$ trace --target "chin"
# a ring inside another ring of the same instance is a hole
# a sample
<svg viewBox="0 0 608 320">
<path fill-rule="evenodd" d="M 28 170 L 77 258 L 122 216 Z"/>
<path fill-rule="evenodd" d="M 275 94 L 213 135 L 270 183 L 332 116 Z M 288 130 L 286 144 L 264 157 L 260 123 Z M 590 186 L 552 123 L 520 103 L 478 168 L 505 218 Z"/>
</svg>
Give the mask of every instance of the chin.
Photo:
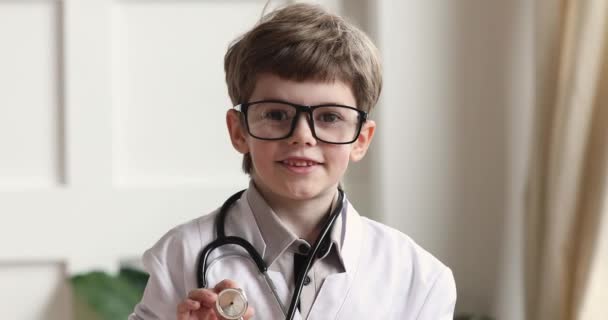
<svg viewBox="0 0 608 320">
<path fill-rule="evenodd" d="M 314 198 L 318 196 L 320 192 L 315 192 L 311 190 L 293 190 L 285 189 L 280 193 L 286 198 L 288 198 L 294 200 L 306 200 Z"/>
<path fill-rule="evenodd" d="M 292 187 L 286 186 L 281 192 L 284 196 L 293 200 L 307 200 L 316 198 L 322 196 L 328 192 L 329 190 L 333 190 L 333 188 L 304 187 Z"/>
</svg>

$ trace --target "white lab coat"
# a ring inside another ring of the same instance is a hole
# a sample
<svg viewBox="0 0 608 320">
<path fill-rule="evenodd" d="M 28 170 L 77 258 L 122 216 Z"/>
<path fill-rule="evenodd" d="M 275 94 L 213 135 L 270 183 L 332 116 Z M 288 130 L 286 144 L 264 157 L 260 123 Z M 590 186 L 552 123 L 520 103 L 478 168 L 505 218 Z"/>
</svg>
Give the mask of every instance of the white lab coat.
<svg viewBox="0 0 608 320">
<path fill-rule="evenodd" d="M 342 217 L 343 228 L 341 253 L 346 272 L 327 276 L 311 308 L 308 319 L 317 320 L 337 319 L 346 320 L 366 319 L 433 320 L 452 320 L 456 297 L 456 289 L 451 271 L 403 233 L 363 217 L 349 204 Z M 215 239 L 214 221 L 218 211 L 173 228 L 143 255 L 143 263 L 150 277 L 142 299 L 129 320 L 161 320 L 175 319 L 177 306 L 196 286 L 196 274 L 197 256 L 206 245 Z M 250 303 L 255 309 L 257 319 L 284 319 L 283 313 L 256 266 L 240 248 L 228 244 L 215 250 L 210 255 L 207 278 L 211 287 L 223 279 L 234 279 L 244 289 Z M 226 221 L 226 234 L 239 236 L 250 242 L 264 257 L 265 243 L 244 194 L 229 211 Z M 279 272 L 268 271 L 284 304 L 288 307 L 290 299 L 289 285 Z M 294 319 L 302 319 L 298 312 Z"/>
</svg>

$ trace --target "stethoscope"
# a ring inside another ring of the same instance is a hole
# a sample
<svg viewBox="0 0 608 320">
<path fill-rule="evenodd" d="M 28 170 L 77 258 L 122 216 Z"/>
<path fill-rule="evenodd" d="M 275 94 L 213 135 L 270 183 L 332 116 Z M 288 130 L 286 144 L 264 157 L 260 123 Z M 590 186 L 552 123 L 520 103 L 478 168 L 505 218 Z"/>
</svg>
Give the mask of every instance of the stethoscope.
<svg viewBox="0 0 608 320">
<path fill-rule="evenodd" d="M 289 309 L 286 309 L 279 296 L 276 287 L 267 272 L 268 267 L 261 256 L 249 242 L 242 238 L 234 236 L 226 236 L 224 226 L 228 211 L 231 207 L 241 196 L 245 190 L 240 191 L 228 198 L 223 204 L 215 221 L 216 233 L 216 239 L 208 245 L 200 252 L 197 263 L 197 283 L 199 288 L 207 288 L 208 283 L 206 277 L 208 257 L 213 250 L 219 247 L 230 244 L 236 245 L 246 250 L 248 254 L 258 268 L 265 280 L 274 297 L 280 306 L 286 320 L 292 320 L 294 316 L 306 277 L 323 242 L 329 241 L 330 231 L 341 211 L 344 206 L 344 191 L 338 188 L 339 196 L 336 205 L 323 226 L 318 238 L 306 258 L 304 270 L 296 280 L 296 286 L 290 302 Z M 226 299 L 221 297 L 221 292 L 217 302 L 218 309 L 222 316 L 228 319 L 239 319 L 243 315 L 247 308 L 247 301 L 245 295 L 239 290 L 226 290 Z M 230 302 L 225 306 L 220 305 L 225 300 Z M 234 310 L 236 305 L 238 305 L 240 310 Z"/>
</svg>

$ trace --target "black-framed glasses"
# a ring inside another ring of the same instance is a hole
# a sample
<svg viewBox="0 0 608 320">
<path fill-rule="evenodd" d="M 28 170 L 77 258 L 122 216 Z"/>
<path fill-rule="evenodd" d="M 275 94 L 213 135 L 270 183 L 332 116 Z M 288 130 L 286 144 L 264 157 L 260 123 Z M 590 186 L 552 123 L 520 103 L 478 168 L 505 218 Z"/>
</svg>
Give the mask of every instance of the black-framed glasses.
<svg viewBox="0 0 608 320">
<path fill-rule="evenodd" d="M 363 124 L 367 119 L 367 113 L 353 107 L 343 105 L 329 104 L 310 106 L 305 106 L 278 100 L 262 100 L 235 105 L 234 109 L 243 113 L 249 134 L 257 139 L 268 140 L 278 140 L 290 137 L 294 131 L 301 113 L 307 114 L 307 121 L 314 137 L 320 141 L 332 144 L 349 144 L 354 142 L 359 135 Z"/>
</svg>

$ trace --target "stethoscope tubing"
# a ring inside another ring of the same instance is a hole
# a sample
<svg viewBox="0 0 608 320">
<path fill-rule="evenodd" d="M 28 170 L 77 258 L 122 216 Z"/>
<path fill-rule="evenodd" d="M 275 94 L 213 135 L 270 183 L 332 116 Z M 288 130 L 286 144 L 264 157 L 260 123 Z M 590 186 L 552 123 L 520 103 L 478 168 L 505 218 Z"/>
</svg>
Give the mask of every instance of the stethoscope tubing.
<svg viewBox="0 0 608 320">
<path fill-rule="evenodd" d="M 342 190 L 339 190 L 339 194 L 338 203 L 329 217 L 328 221 L 326 221 L 311 251 L 305 261 L 305 267 L 304 272 L 301 273 L 299 278 L 296 283 L 297 284 L 291 300 L 289 309 L 286 318 L 288 320 L 292 320 L 295 314 L 295 310 L 297 306 L 302 290 L 306 276 L 312 266 L 314 260 L 317 255 L 322 243 L 329 235 L 329 233 L 337 218 L 340 214 L 344 205 L 343 203 L 344 199 L 344 194 Z"/>
</svg>

